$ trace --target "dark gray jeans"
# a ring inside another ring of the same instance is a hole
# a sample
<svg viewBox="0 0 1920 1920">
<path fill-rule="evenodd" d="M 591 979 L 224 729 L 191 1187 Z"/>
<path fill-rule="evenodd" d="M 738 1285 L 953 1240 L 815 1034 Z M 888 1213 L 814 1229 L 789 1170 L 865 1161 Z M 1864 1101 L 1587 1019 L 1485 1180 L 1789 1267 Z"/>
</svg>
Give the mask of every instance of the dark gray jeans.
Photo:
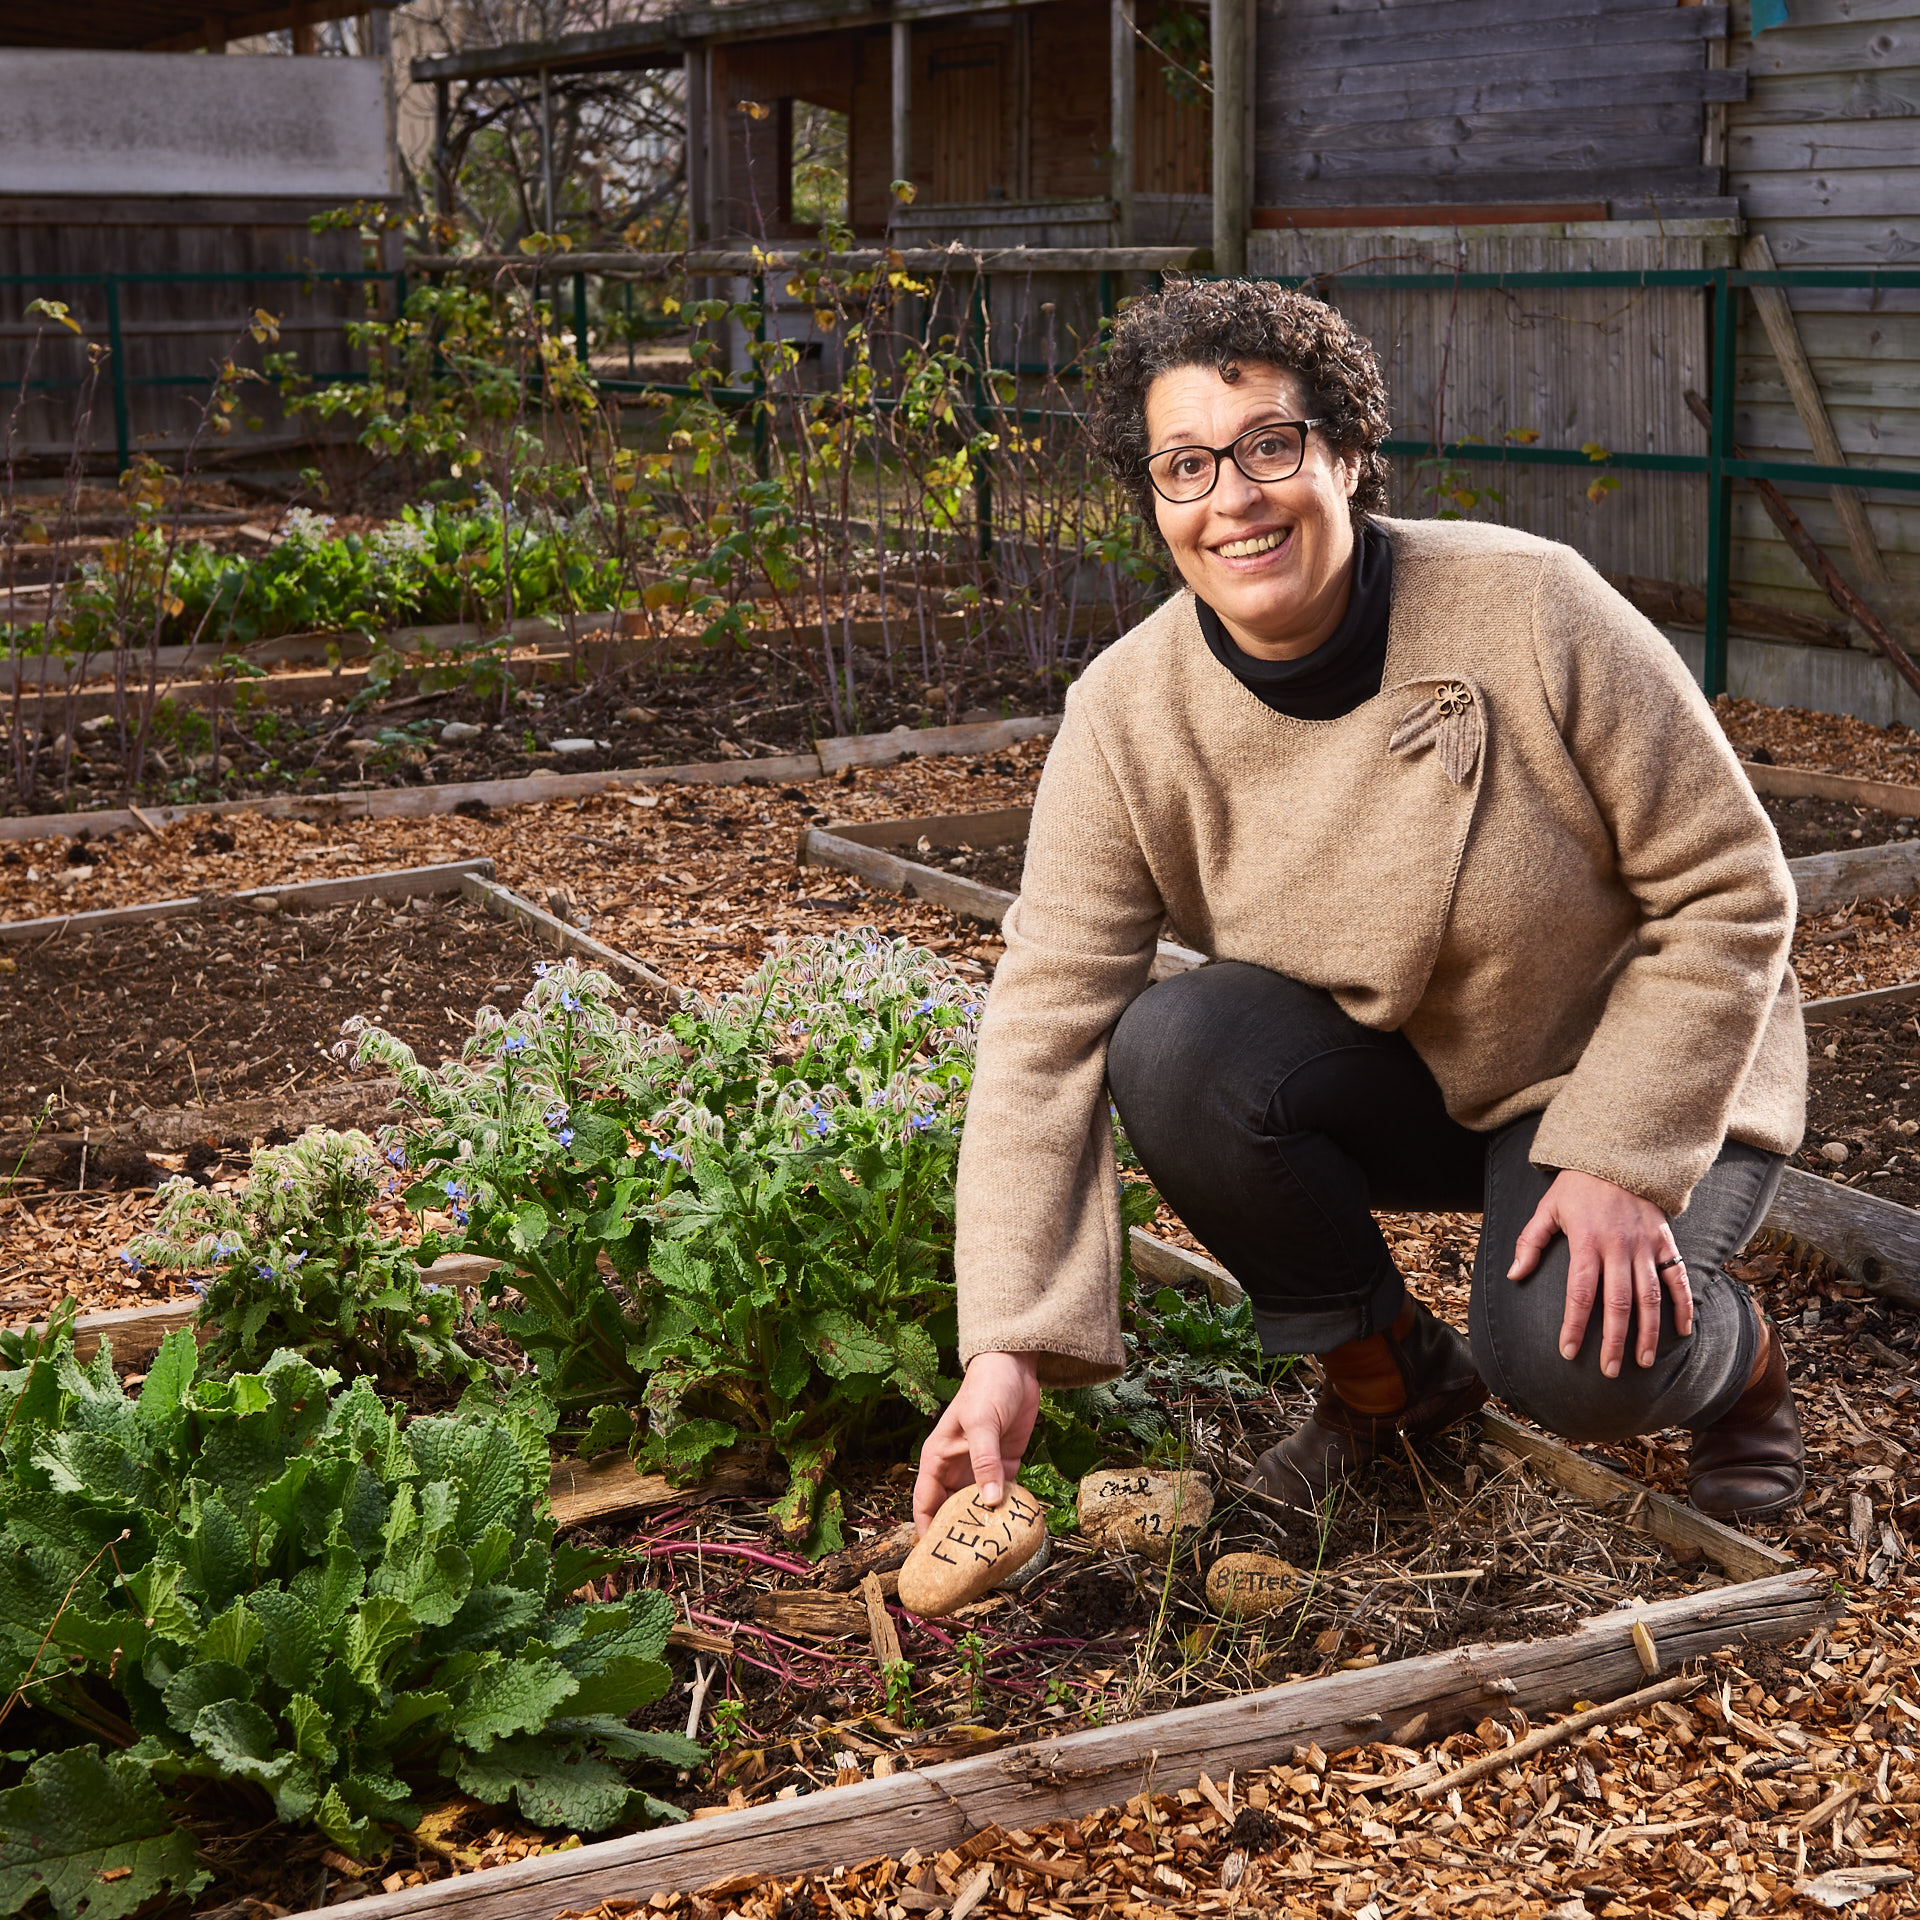
<svg viewBox="0 0 1920 1920">
<path fill-rule="evenodd" d="M 1649 1369 L 1636 1364 L 1632 1339 L 1619 1376 L 1600 1373 L 1601 1309 L 1597 1302 L 1578 1358 L 1568 1362 L 1558 1348 L 1569 1261 L 1567 1241 L 1557 1237 L 1529 1279 L 1507 1280 L 1516 1240 L 1554 1177 L 1528 1160 L 1537 1114 L 1485 1135 L 1450 1120 L 1433 1076 L 1403 1036 L 1361 1027 L 1325 993 L 1253 965 L 1229 961 L 1155 984 L 1130 1005 L 1111 1036 L 1108 1084 L 1130 1141 L 1161 1193 L 1194 1234 L 1246 1288 L 1266 1351 L 1320 1353 L 1391 1325 L 1406 1296 L 1372 1209 L 1483 1212 L 1471 1294 L 1470 1334 L 1477 1367 L 1495 1395 L 1552 1432 L 1580 1442 L 1604 1442 L 1670 1427 L 1705 1427 L 1727 1410 L 1745 1386 L 1759 1348 L 1758 1311 L 1724 1266 L 1763 1222 L 1781 1177 L 1781 1157 L 1730 1140 L 1671 1226 L 1694 1294 L 1694 1331 L 1681 1339 L 1665 1300 L 1657 1358 Z"/>
</svg>

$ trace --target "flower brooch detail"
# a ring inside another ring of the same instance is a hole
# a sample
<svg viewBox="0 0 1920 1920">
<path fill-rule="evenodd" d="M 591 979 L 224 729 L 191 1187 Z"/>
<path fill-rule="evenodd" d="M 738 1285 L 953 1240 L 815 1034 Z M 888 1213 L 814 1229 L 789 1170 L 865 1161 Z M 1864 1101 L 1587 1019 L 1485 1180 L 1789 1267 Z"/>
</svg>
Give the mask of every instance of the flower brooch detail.
<svg viewBox="0 0 1920 1920">
<path fill-rule="evenodd" d="M 1459 681 L 1439 681 L 1432 695 L 1409 712 L 1396 727 L 1388 742 L 1389 753 L 1408 757 L 1432 746 L 1448 779 L 1462 787 L 1471 779 L 1485 739 L 1482 709 L 1470 687 Z"/>
</svg>

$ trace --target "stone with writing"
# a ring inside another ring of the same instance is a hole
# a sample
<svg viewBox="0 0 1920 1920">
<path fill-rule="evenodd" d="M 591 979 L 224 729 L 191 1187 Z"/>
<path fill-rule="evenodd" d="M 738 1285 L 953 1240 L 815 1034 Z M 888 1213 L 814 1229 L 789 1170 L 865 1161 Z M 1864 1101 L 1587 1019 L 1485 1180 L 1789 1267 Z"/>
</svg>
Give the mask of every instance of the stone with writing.
<svg viewBox="0 0 1920 1920">
<path fill-rule="evenodd" d="M 1206 1598 L 1216 1613 L 1228 1619 L 1257 1618 L 1280 1610 L 1301 1597 L 1302 1583 L 1298 1570 L 1278 1557 L 1256 1552 L 1236 1552 L 1219 1557 L 1208 1570 L 1205 1583 Z"/>
<path fill-rule="evenodd" d="M 1205 1526 L 1214 1503 L 1209 1479 L 1199 1472 L 1121 1468 L 1096 1470 L 1079 1483 L 1077 1509 L 1080 1531 L 1095 1542 L 1146 1553 L 1166 1553 L 1177 1536 Z"/>
<path fill-rule="evenodd" d="M 901 1605 L 915 1614 L 938 1617 L 947 1614 L 992 1590 L 1033 1558 L 1048 1534 L 1045 1509 L 1019 1486 L 1008 1486 L 998 1507 L 987 1507 L 977 1484 L 949 1497 L 900 1570 L 898 1596 Z"/>
</svg>

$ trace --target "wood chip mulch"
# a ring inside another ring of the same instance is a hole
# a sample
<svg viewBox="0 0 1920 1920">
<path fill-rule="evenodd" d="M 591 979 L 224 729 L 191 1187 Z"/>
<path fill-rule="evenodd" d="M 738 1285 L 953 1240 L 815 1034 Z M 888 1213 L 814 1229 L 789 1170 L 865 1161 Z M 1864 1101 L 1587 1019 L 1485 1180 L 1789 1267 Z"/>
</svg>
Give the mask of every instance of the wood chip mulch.
<svg viewBox="0 0 1920 1920">
<path fill-rule="evenodd" d="M 1724 730 L 1743 759 L 1761 758 L 1758 748 L 1775 764 L 1848 775 L 1905 785 L 1920 784 L 1920 738 L 1898 721 L 1883 729 L 1854 717 L 1786 707 L 1771 707 L 1747 700 L 1724 697 L 1715 704 Z"/>
<path fill-rule="evenodd" d="M 1109 1910 L 1130 1920 L 1238 1911 L 1295 1916 L 1553 1916 L 1553 1920 L 1626 1920 L 1646 1913 L 1700 1920 L 1839 1905 L 1839 1882 L 1850 1882 L 1850 1912 L 1880 1920 L 1908 1911 L 1920 1777 L 1915 1751 L 1920 1636 L 1906 1598 L 1845 1608 L 1799 1648 L 1728 1650 L 1704 1664 L 1699 1690 L 1679 1702 L 1662 1702 L 1423 1801 L 1414 1790 L 1527 1735 L 1527 1717 L 1515 1710 L 1428 1748 L 1372 1744 L 1330 1756 L 1310 1746 L 1262 1772 L 1133 1800 L 1085 1818 L 1012 1831 L 991 1825 L 947 1851 L 873 1858 L 817 1876 L 746 1872 L 690 1892 L 664 1890 L 558 1916 L 558 1920 L 621 1920 L 651 1912 L 703 1920 L 906 1920 L 907 1915 L 1081 1915 Z"/>
</svg>

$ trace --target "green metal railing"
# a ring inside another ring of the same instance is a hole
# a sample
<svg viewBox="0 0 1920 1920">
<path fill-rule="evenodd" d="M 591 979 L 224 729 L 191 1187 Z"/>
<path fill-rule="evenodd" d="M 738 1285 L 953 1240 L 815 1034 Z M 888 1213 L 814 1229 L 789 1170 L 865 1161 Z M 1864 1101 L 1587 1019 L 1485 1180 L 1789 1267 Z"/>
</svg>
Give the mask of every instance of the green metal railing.
<svg viewBox="0 0 1920 1920">
<path fill-rule="evenodd" d="M 1837 467 L 1792 460 L 1736 459 L 1733 449 L 1735 367 L 1741 290 L 1758 287 L 1892 291 L 1920 291 L 1920 269 L 1746 269 L 1716 268 L 1388 274 L 1335 272 L 1316 276 L 1276 276 L 1337 301 L 1342 291 L 1456 292 L 1558 289 L 1696 289 L 1708 298 L 1710 441 L 1705 455 L 1611 451 L 1600 461 L 1581 449 L 1391 437 L 1381 449 L 1394 458 L 1664 472 L 1701 476 L 1708 485 L 1708 536 L 1703 684 L 1710 696 L 1725 692 L 1731 575 L 1732 491 L 1740 479 L 1920 494 L 1920 468 Z M 408 274 L 398 270 L 313 270 L 247 272 L 0 275 L 0 287 L 93 288 L 103 290 L 117 459 L 123 470 L 131 454 L 129 391 L 137 387 L 205 384 L 201 375 L 131 375 L 123 353 L 121 288 L 137 285 L 391 284 L 396 313 L 407 298 Z M 687 396 L 699 392 L 718 403 L 754 409 L 756 464 L 767 457 L 766 383 L 757 375 L 749 387 L 696 387 L 683 383 L 601 377 L 605 391 Z M 582 365 L 589 363 L 588 271 L 550 276 L 571 281 L 571 319 Z M 983 554 L 990 553 L 993 537 L 991 474 L 976 473 L 977 528 Z M 975 384 L 974 413 L 983 420 L 998 411 L 990 401 L 989 376 L 1029 370 L 990 363 L 982 356 Z M 756 337 L 765 338 L 765 275 L 752 275 L 752 303 L 760 316 Z M 1099 275 L 1101 311 L 1112 310 L 1113 275 Z M 983 337 L 984 275 L 974 303 L 977 338 Z M 1055 418 L 1059 409 L 1019 409 L 1022 422 Z M 74 386 L 78 382 L 49 380 L 35 387 Z M 315 378 L 364 378 L 352 372 Z"/>
</svg>

